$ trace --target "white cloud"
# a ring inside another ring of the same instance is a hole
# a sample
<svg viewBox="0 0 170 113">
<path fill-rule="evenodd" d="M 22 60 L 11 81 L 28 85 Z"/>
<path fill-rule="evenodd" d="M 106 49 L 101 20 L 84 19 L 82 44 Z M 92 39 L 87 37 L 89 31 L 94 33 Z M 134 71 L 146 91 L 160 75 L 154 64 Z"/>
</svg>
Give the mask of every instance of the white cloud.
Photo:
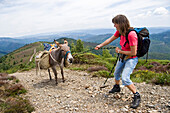
<svg viewBox="0 0 170 113">
<path fill-rule="evenodd" d="M 167 9 L 163 7 L 158 7 L 160 8 L 156 8 L 153 12 L 153 14 L 160 15 L 164 15 L 168 14 L 168 10 Z"/>
<path fill-rule="evenodd" d="M 157 25 L 151 23 L 161 23 L 162 25 L 160 26 L 170 26 L 168 19 L 170 19 L 169 12 L 166 8 L 170 2 L 166 0 L 144 0 L 140 1 L 132 0 L 78 0 L 14 0 L 5 0 L 0 2 L 0 31 L 0 36 L 12 36 L 12 37 L 38 33 L 47 32 L 54 32 L 72 30 L 79 29 L 102 28 L 112 28 L 113 26 L 111 22 L 112 17 L 118 14 L 125 14 L 129 19 L 132 24 L 139 26 L 147 22 L 153 27 Z M 163 24 L 159 21 L 160 16 L 165 19 Z M 156 18 L 155 15 L 159 15 Z"/>
<path fill-rule="evenodd" d="M 160 8 L 157 8 L 152 11 L 150 10 L 146 12 L 141 13 L 136 15 L 135 18 L 138 18 L 136 19 L 141 18 L 145 18 L 150 17 L 156 15 L 168 15 L 168 11 L 169 12 L 166 8 L 162 7 L 158 7 Z"/>
</svg>

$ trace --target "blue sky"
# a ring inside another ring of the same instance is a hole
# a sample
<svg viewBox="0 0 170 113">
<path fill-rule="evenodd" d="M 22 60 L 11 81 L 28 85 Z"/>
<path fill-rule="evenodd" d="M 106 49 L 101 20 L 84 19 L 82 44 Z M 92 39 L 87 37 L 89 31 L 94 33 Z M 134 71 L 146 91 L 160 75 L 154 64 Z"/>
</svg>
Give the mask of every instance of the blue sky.
<svg viewBox="0 0 170 113">
<path fill-rule="evenodd" d="M 113 25 L 111 21 L 113 17 L 119 14 L 123 14 L 127 16 L 130 20 L 131 26 L 138 27 L 144 26 L 149 27 L 170 27 L 170 0 L 0 0 L 0 37 L 4 36 L 15 37 L 36 34 L 40 33 L 53 32 L 57 32 L 75 30 L 85 29 L 108 28 L 113 28 Z"/>
</svg>

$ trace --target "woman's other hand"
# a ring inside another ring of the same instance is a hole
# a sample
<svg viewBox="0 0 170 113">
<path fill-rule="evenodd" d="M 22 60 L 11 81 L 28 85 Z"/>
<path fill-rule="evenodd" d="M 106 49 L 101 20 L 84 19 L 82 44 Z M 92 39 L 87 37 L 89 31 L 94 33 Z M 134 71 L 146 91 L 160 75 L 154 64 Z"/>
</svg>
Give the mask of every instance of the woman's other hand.
<svg viewBox="0 0 170 113">
<path fill-rule="evenodd" d="M 117 53 L 120 53 L 121 49 L 120 50 L 117 46 L 115 49 L 116 54 Z"/>
</svg>

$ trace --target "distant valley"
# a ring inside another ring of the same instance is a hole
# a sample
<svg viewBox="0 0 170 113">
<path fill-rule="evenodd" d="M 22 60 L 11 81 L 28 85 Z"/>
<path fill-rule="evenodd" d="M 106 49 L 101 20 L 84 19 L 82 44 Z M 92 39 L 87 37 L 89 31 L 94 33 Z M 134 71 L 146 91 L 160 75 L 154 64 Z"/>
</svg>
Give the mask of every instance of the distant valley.
<svg viewBox="0 0 170 113">
<path fill-rule="evenodd" d="M 64 38 L 71 38 L 76 40 L 79 39 L 86 42 L 92 42 L 97 44 L 102 42 L 111 36 L 116 31 L 113 29 L 97 29 L 95 30 L 83 30 L 73 31 L 55 34 L 42 34 L 30 36 L 26 36 L 18 38 L 2 37 L 0 37 L 0 57 L 17 49 L 25 45 L 26 44 L 35 43 L 33 42 L 43 41 L 50 42 L 52 43 L 54 39 Z M 151 44 L 150 53 L 154 53 L 152 54 L 154 55 L 150 54 L 151 58 L 166 59 L 170 59 L 168 56 L 170 53 L 170 28 L 150 28 L 149 30 L 151 34 L 150 35 L 152 43 Z M 114 46 L 119 46 L 119 40 L 117 40 L 113 42 L 110 44 Z M 155 56 L 159 56 L 159 57 L 155 57 Z M 93 46 L 95 45 L 94 43 Z M 163 58 L 160 57 L 162 57 L 163 55 Z"/>
</svg>

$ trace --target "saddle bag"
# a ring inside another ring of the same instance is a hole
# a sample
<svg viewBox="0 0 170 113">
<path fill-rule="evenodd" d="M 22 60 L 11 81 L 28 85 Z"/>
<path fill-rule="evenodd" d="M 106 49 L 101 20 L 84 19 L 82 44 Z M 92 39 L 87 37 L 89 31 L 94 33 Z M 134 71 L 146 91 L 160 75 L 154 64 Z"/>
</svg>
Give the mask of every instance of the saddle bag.
<svg viewBox="0 0 170 113">
<path fill-rule="evenodd" d="M 40 68 L 41 69 L 46 69 L 50 68 L 49 57 L 50 52 L 48 51 L 40 51 L 36 53 L 35 62 L 36 62 L 36 66 Z"/>
</svg>

